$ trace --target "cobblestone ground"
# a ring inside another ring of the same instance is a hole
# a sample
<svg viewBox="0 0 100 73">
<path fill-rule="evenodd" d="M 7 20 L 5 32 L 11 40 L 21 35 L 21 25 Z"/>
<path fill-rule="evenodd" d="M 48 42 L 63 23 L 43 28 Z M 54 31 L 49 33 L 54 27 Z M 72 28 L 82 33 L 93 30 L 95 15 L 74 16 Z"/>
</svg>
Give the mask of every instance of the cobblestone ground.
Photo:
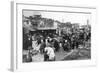
<svg viewBox="0 0 100 73">
<path fill-rule="evenodd" d="M 73 60 L 82 59 L 86 59 L 90 58 L 90 50 L 86 49 L 81 49 L 78 54 L 78 49 L 76 50 L 72 50 L 69 52 L 63 51 L 63 49 L 60 49 L 58 53 L 57 51 L 55 54 L 56 58 L 56 61 L 67 60 Z M 32 61 L 35 62 L 43 62 L 44 60 L 44 55 L 39 53 L 37 54 L 32 56 Z M 27 51 L 22 52 L 25 54 L 27 54 Z"/>
<path fill-rule="evenodd" d="M 67 52 L 62 49 L 60 49 L 59 52 L 57 52 L 55 53 L 56 57 L 56 61 L 62 61 L 60 60 L 64 59 L 64 57 L 72 53 L 73 50 L 72 50 L 69 52 Z"/>
<path fill-rule="evenodd" d="M 44 57 L 43 54 L 38 53 L 38 54 L 32 57 L 32 61 L 35 62 L 40 62 L 44 61 Z"/>
</svg>

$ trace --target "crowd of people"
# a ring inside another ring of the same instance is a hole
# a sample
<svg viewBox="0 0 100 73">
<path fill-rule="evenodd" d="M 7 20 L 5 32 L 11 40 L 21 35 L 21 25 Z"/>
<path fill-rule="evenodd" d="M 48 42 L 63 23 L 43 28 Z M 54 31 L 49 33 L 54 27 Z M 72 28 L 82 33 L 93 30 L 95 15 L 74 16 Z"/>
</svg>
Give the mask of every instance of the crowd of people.
<svg viewBox="0 0 100 73">
<path fill-rule="evenodd" d="M 58 34 L 54 33 L 49 33 L 46 35 L 44 35 L 40 33 L 30 34 L 31 33 L 27 34 L 27 36 L 24 41 L 25 43 L 23 44 L 23 48 L 24 50 L 28 50 L 29 52 L 28 58 L 32 58 L 32 56 L 37 54 L 38 53 L 43 54 L 44 56 L 44 61 L 55 61 L 56 59 L 55 52 L 57 52 L 61 49 L 62 49 L 67 52 L 68 52 L 74 49 L 78 49 L 80 45 L 83 46 L 85 46 L 85 43 L 91 40 L 91 33 L 90 31 L 86 32 L 85 31 L 80 29 L 79 33 L 63 34 L 63 33 L 59 36 Z M 31 59 L 27 59 L 31 61 L 33 60 Z M 27 41 L 26 39 L 27 37 Z"/>
</svg>

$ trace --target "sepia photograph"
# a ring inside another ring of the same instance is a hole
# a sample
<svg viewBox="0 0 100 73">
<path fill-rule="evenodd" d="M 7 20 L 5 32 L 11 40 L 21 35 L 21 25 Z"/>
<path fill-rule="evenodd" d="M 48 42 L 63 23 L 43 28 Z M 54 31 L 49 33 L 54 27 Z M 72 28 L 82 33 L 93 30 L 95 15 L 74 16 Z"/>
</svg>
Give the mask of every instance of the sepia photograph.
<svg viewBox="0 0 100 73">
<path fill-rule="evenodd" d="M 63 11 L 45 10 L 37 10 L 23 9 L 22 12 L 22 61 L 23 63 L 38 62 L 48 62 L 61 61 L 65 61 L 82 60 L 86 60 L 91 59 L 91 12 L 81 12 L 67 11 Z"/>
</svg>

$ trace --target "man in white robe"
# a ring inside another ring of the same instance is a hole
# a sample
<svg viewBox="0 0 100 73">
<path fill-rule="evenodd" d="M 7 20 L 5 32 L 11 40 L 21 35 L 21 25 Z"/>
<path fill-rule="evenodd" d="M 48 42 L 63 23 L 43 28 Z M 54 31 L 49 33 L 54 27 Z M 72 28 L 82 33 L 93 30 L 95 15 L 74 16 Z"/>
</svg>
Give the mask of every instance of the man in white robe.
<svg viewBox="0 0 100 73">
<path fill-rule="evenodd" d="M 45 51 L 49 57 L 48 61 L 49 60 L 50 61 L 54 61 L 55 60 L 55 56 L 54 49 L 50 47 L 47 47 L 46 46 Z"/>
</svg>

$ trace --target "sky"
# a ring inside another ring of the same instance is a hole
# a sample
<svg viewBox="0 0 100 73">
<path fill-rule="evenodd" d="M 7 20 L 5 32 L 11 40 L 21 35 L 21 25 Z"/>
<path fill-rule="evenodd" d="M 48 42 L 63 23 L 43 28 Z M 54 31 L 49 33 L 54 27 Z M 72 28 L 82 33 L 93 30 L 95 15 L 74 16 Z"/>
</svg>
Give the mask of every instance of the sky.
<svg viewBox="0 0 100 73">
<path fill-rule="evenodd" d="M 23 13 L 24 16 L 29 16 L 41 14 L 43 18 L 49 18 L 60 21 L 61 22 L 65 22 L 78 23 L 81 25 L 86 25 L 87 24 L 87 20 L 89 20 L 89 24 L 91 24 L 91 14 L 75 13 L 69 13 L 65 12 L 67 13 L 63 12 L 65 13 L 61 12 L 50 12 L 38 11 L 34 11 L 30 10 L 32 11 L 26 10 L 24 10 Z"/>
</svg>

